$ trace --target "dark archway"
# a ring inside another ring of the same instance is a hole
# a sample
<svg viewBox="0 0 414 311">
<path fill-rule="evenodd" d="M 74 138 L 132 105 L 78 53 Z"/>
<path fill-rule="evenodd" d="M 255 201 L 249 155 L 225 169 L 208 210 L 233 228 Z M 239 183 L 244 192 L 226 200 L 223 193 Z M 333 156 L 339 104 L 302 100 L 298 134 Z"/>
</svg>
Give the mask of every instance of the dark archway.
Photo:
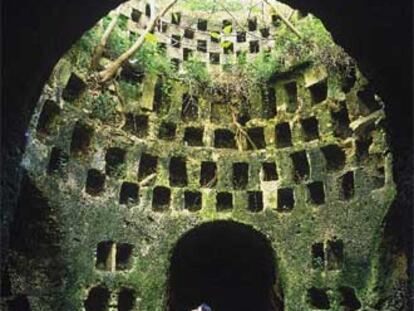
<svg viewBox="0 0 414 311">
<path fill-rule="evenodd" d="M 283 295 L 277 277 L 276 262 L 271 244 L 265 236 L 250 226 L 231 221 L 216 221 L 203 224 L 191 230 L 182 236 L 173 249 L 171 258 L 168 285 L 168 311 L 189 311 L 204 302 L 211 306 L 214 311 L 279 311 L 283 310 Z"/>
</svg>

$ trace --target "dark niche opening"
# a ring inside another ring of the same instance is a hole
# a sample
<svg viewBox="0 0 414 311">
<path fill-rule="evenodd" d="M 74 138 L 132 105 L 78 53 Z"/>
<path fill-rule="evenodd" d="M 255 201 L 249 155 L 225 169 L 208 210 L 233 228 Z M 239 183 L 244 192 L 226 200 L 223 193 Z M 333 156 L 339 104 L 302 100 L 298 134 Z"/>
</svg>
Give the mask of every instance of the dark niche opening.
<svg viewBox="0 0 414 311">
<path fill-rule="evenodd" d="M 188 48 L 183 48 L 183 59 L 184 61 L 188 61 L 193 55 L 193 50 Z"/>
<path fill-rule="evenodd" d="M 233 25 L 232 20 L 227 20 L 227 19 L 222 21 L 222 29 L 223 29 L 225 33 L 230 33 L 232 32 L 232 28 L 233 28 L 232 25 Z M 226 30 L 227 27 L 229 27 L 229 29 L 230 30 Z M 228 26 L 232 26 L 230 27 Z"/>
<path fill-rule="evenodd" d="M 51 152 L 48 166 L 47 170 L 48 174 L 51 174 L 60 170 L 65 167 L 69 160 L 69 155 L 59 148 L 55 147 L 53 147 Z"/>
<path fill-rule="evenodd" d="M 259 53 L 260 49 L 260 44 L 258 40 L 253 40 L 249 42 L 249 49 L 250 53 L 256 54 L 254 53 Z"/>
<path fill-rule="evenodd" d="M 344 245 L 342 240 L 338 240 L 334 239 L 327 242 L 326 252 L 327 258 L 327 266 L 328 270 L 337 270 L 341 269 L 344 255 L 343 252 Z"/>
<path fill-rule="evenodd" d="M 319 132 L 318 121 L 315 117 L 311 117 L 311 118 L 304 119 L 300 121 L 303 130 L 304 140 L 307 142 L 314 140 L 319 139 Z"/>
<path fill-rule="evenodd" d="M 337 145 L 328 145 L 326 146 L 321 148 L 321 150 L 323 154 L 326 161 L 326 167 L 328 171 L 334 171 L 343 169 L 345 165 L 346 157 L 345 152 Z"/>
<path fill-rule="evenodd" d="M 180 25 L 181 21 L 181 13 L 179 12 L 173 12 L 171 15 L 171 23 L 176 25 Z"/>
<path fill-rule="evenodd" d="M 169 268 L 167 311 L 192 310 L 204 302 L 208 304 L 213 310 L 240 311 L 266 311 L 271 310 L 280 311 L 284 310 L 282 289 L 276 285 L 277 271 L 274 253 L 270 243 L 264 235 L 257 231 L 253 227 L 230 221 L 218 221 L 202 224 L 183 235 L 173 249 Z"/>
<path fill-rule="evenodd" d="M 214 133 L 214 146 L 215 148 L 219 148 L 236 149 L 236 146 L 235 135 L 232 131 L 224 129 L 216 129 Z"/>
<path fill-rule="evenodd" d="M 158 136 L 160 139 L 167 140 L 174 140 L 176 135 L 176 124 L 171 122 L 162 122 L 159 129 Z"/>
<path fill-rule="evenodd" d="M 371 135 L 367 134 L 368 135 L 361 136 L 355 141 L 356 145 L 356 156 L 358 161 L 361 162 L 366 161 L 369 157 L 369 149 L 373 141 L 373 139 Z"/>
<path fill-rule="evenodd" d="M 354 86 L 357 79 L 356 74 L 356 70 L 355 66 L 352 66 L 347 74 L 343 79 L 342 84 L 342 88 L 343 92 L 348 93 Z"/>
<path fill-rule="evenodd" d="M 79 122 L 75 124 L 72 135 L 71 142 L 70 150 L 72 154 L 87 154 L 92 139 L 93 133 L 93 128 L 90 126 Z"/>
<path fill-rule="evenodd" d="M 249 150 L 264 149 L 266 148 L 266 144 L 264 134 L 264 128 L 260 127 L 255 127 L 257 128 L 251 128 L 247 129 L 247 134 L 250 139 L 247 139 L 248 147 Z"/>
<path fill-rule="evenodd" d="M 261 32 L 262 37 L 266 38 L 269 37 L 270 33 L 270 29 L 267 27 L 262 28 L 260 30 L 260 34 Z"/>
<path fill-rule="evenodd" d="M 269 85 L 266 85 L 262 90 L 262 114 L 264 118 L 269 119 L 273 118 L 275 117 L 277 113 L 276 102 L 276 95 L 275 88 Z"/>
<path fill-rule="evenodd" d="M 257 18 L 253 17 L 255 18 L 249 18 L 248 21 L 248 30 L 251 31 L 256 31 L 257 29 Z"/>
<path fill-rule="evenodd" d="M 160 186 L 159 187 L 155 187 L 153 191 L 152 206 L 153 210 L 156 211 L 160 212 L 168 210 L 170 203 L 171 191 L 169 188 Z"/>
<path fill-rule="evenodd" d="M 182 100 L 182 112 L 181 112 L 183 120 L 193 120 L 197 119 L 198 115 L 198 98 L 195 96 L 187 93 L 183 95 Z"/>
<path fill-rule="evenodd" d="M 110 176 L 113 176 L 118 174 L 121 173 L 125 159 L 126 151 L 120 148 L 115 147 L 113 148 L 109 148 L 106 153 L 105 158 L 106 163 L 105 168 L 106 174 Z"/>
<path fill-rule="evenodd" d="M 138 174 L 138 181 L 142 181 L 148 177 L 157 173 L 158 158 L 155 156 L 150 155 L 145 153 L 144 152 L 141 156 L 139 163 Z M 154 178 L 151 179 L 154 180 Z"/>
<path fill-rule="evenodd" d="M 61 109 L 55 102 L 50 100 L 46 100 L 44 104 L 38 121 L 37 128 L 38 133 L 41 134 L 46 135 L 51 134 L 51 132 L 54 122 L 55 124 L 56 119 L 60 113 Z"/>
<path fill-rule="evenodd" d="M 284 84 L 284 88 L 287 98 L 287 112 L 295 112 L 297 108 L 297 100 L 298 94 L 297 85 L 296 81 L 294 81 Z"/>
<path fill-rule="evenodd" d="M 138 203 L 139 186 L 135 183 L 128 182 L 124 182 L 121 187 L 119 199 L 119 203 L 122 204 L 131 204 Z"/>
<path fill-rule="evenodd" d="M 209 55 L 210 63 L 213 64 L 220 64 L 220 53 L 212 52 L 210 52 Z"/>
<path fill-rule="evenodd" d="M 308 178 L 310 174 L 310 169 L 307 157 L 306 151 L 300 151 L 292 154 L 290 156 L 292 160 L 293 166 L 293 175 L 296 182 L 300 182 L 300 181 Z"/>
<path fill-rule="evenodd" d="M 198 19 L 197 24 L 197 29 L 201 31 L 207 31 L 207 27 L 208 23 L 206 19 Z"/>
<path fill-rule="evenodd" d="M 220 31 L 216 31 L 218 30 L 210 32 L 210 41 L 213 43 L 219 43 L 220 41 Z"/>
<path fill-rule="evenodd" d="M 280 188 L 282 189 L 278 189 L 277 196 L 277 210 L 280 212 L 286 212 L 291 211 L 294 207 L 295 200 L 294 199 L 294 194 L 293 189 L 289 188 Z"/>
<path fill-rule="evenodd" d="M 262 163 L 262 171 L 263 181 L 274 181 L 278 180 L 277 168 L 276 163 L 272 162 L 264 162 L 266 163 Z"/>
<path fill-rule="evenodd" d="M 275 126 L 275 133 L 276 147 L 279 148 L 284 148 L 292 146 L 292 138 L 289 123 L 281 123 Z"/>
<path fill-rule="evenodd" d="M 237 31 L 236 40 L 239 43 L 246 42 L 246 32 L 244 31 Z"/>
<path fill-rule="evenodd" d="M 311 94 L 312 104 L 315 105 L 322 102 L 327 99 L 328 89 L 327 81 L 326 79 L 324 80 L 319 82 L 309 87 L 309 90 Z"/>
<path fill-rule="evenodd" d="M 207 40 L 197 40 L 197 51 L 205 53 L 207 52 Z"/>
<path fill-rule="evenodd" d="M 310 305 L 314 308 L 322 310 L 326 310 L 330 309 L 330 304 L 328 296 L 325 289 L 321 289 L 313 287 L 308 290 L 308 301 Z"/>
<path fill-rule="evenodd" d="M 89 194 L 94 196 L 98 195 L 102 192 L 103 192 L 105 184 L 105 175 L 100 172 L 99 170 L 93 169 L 88 170 L 88 171 L 85 190 Z"/>
<path fill-rule="evenodd" d="M 227 41 L 223 41 L 223 53 L 226 54 L 233 54 L 234 52 L 234 46 L 233 42 Z"/>
<path fill-rule="evenodd" d="M 225 192 L 218 192 L 216 196 L 216 207 L 217 211 L 228 211 L 232 209 L 233 207 L 233 196 L 231 193 Z"/>
<path fill-rule="evenodd" d="M 199 211 L 202 207 L 202 196 L 201 192 L 197 192 L 187 191 L 184 194 L 184 208 L 192 212 L 194 212 Z"/>
<path fill-rule="evenodd" d="M 85 311 L 107 311 L 109 308 L 110 291 L 105 287 L 100 285 L 95 287 L 94 287 L 89 291 L 88 296 L 85 302 L 84 303 Z"/>
<path fill-rule="evenodd" d="M 132 264 L 133 245 L 128 243 L 118 243 L 116 246 L 116 270 L 126 270 L 131 268 Z"/>
<path fill-rule="evenodd" d="M 340 304 L 341 306 L 345 307 L 345 311 L 354 311 L 359 310 L 362 306 L 358 298 L 357 297 L 354 289 L 350 287 L 339 287 L 339 291 L 342 297 Z"/>
<path fill-rule="evenodd" d="M 182 157 L 173 157 L 170 159 L 169 168 L 169 178 L 170 186 L 175 187 L 183 187 L 187 186 L 188 180 L 187 176 L 186 159 Z"/>
<path fill-rule="evenodd" d="M 341 192 L 340 196 L 342 200 L 350 200 L 354 195 L 355 190 L 354 177 L 354 173 L 355 172 L 351 171 L 345 174 L 340 178 Z"/>
<path fill-rule="evenodd" d="M 158 77 L 154 90 L 153 107 L 154 111 L 158 113 L 167 113 L 169 109 L 168 95 L 164 92 L 164 83 L 162 79 L 163 78 Z"/>
<path fill-rule="evenodd" d="M 147 115 L 136 115 L 131 113 L 127 113 L 125 116 L 125 122 L 124 129 L 129 132 L 137 136 L 138 137 L 144 137 L 148 134 L 148 130 L 149 124 Z"/>
<path fill-rule="evenodd" d="M 204 130 L 205 129 L 201 128 L 190 127 L 185 129 L 184 138 L 185 143 L 189 146 L 203 146 L 203 136 Z"/>
<path fill-rule="evenodd" d="M 129 62 L 125 62 L 122 66 L 122 69 L 120 74 L 120 78 L 123 80 L 132 84 L 142 83 L 145 77 L 145 73 L 142 67 L 137 65 L 134 65 Z"/>
<path fill-rule="evenodd" d="M 325 202 L 325 197 L 324 186 L 322 182 L 318 181 L 308 184 L 308 188 L 310 196 L 310 199 L 311 203 L 318 205 L 324 204 Z"/>
<path fill-rule="evenodd" d="M 202 162 L 201 164 L 200 179 L 200 185 L 201 187 L 212 188 L 217 184 L 217 166 L 215 162 Z"/>
<path fill-rule="evenodd" d="M 347 108 L 345 103 L 341 103 L 341 108 L 337 111 L 331 111 L 331 116 L 333 121 L 334 135 L 337 137 L 344 139 L 352 135 L 352 131 L 349 126 L 350 122 Z"/>
<path fill-rule="evenodd" d="M 323 243 L 316 243 L 312 245 L 312 251 L 311 249 L 312 255 L 312 267 L 315 269 L 319 269 L 323 268 L 325 264 L 325 260 L 324 245 Z"/>
<path fill-rule="evenodd" d="M 139 22 L 142 15 L 142 12 L 138 10 L 133 8 L 131 14 L 131 18 L 134 22 L 138 23 Z"/>
<path fill-rule="evenodd" d="M 134 290 L 133 289 L 125 288 L 121 288 L 121 289 L 118 295 L 118 305 L 117 310 L 120 311 L 132 311 L 134 308 L 135 304 L 136 294 Z"/>
<path fill-rule="evenodd" d="M 11 311 L 30 311 L 31 309 L 31 307 L 28 298 L 24 295 L 18 295 L 18 296 L 8 302 L 8 310 Z"/>
<path fill-rule="evenodd" d="M 372 180 L 374 189 L 379 189 L 385 186 L 385 171 L 384 167 L 381 167 L 376 169 L 373 176 L 372 175 Z"/>
<path fill-rule="evenodd" d="M 151 7 L 149 3 L 148 2 L 145 6 L 145 14 L 147 17 L 151 17 Z"/>
<path fill-rule="evenodd" d="M 233 180 L 232 178 L 234 190 L 235 189 L 244 189 L 247 187 L 249 178 L 249 164 L 247 163 L 234 163 L 233 166 Z"/>
<path fill-rule="evenodd" d="M 248 210 L 251 212 L 259 212 L 263 210 L 263 196 L 262 192 L 256 191 L 251 191 L 249 192 L 248 193 Z"/>
<path fill-rule="evenodd" d="M 184 30 L 184 38 L 189 39 L 193 39 L 195 34 L 194 30 L 190 29 L 191 28 L 187 28 L 185 29 Z"/>
<path fill-rule="evenodd" d="M 71 102 L 77 99 L 86 87 L 86 85 L 84 81 L 76 74 L 72 73 L 66 86 L 62 93 L 62 98 L 66 101 Z"/>
<path fill-rule="evenodd" d="M 369 115 L 369 114 L 382 108 L 380 103 L 379 102 L 375 97 L 375 92 L 372 86 L 371 85 L 367 85 L 364 89 L 358 92 L 357 95 L 359 99 L 359 103 L 360 113 L 364 116 Z"/>
<path fill-rule="evenodd" d="M 115 245 L 113 241 L 104 241 L 98 243 L 96 251 L 96 266 L 95 264 L 96 269 L 110 271 L 112 270 L 112 260 L 113 260 L 112 256 L 114 249 Z"/>
<path fill-rule="evenodd" d="M 172 47 L 177 49 L 181 48 L 181 36 L 177 35 L 171 35 L 171 45 Z"/>
</svg>

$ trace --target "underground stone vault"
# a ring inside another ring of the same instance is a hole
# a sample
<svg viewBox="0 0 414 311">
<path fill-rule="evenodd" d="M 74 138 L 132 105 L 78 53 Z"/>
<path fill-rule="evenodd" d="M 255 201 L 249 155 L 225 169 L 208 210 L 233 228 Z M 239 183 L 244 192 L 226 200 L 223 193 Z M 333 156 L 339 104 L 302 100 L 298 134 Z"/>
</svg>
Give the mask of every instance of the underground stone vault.
<svg viewBox="0 0 414 311">
<path fill-rule="evenodd" d="M 76 310 L 95 311 L 118 310 L 190 310 L 203 302 L 210 304 L 214 310 L 395 310 L 378 308 L 380 298 L 378 290 L 387 279 L 379 269 L 381 230 L 383 219 L 395 196 L 392 168 L 392 156 L 388 149 L 385 121 L 384 104 L 360 72 L 355 62 L 336 46 L 320 21 L 280 3 L 261 2 L 258 6 L 246 8 L 246 2 L 231 1 L 222 5 L 192 1 L 176 4 L 161 17 L 145 36 L 144 44 L 115 71 L 113 77 L 104 81 L 101 74 L 147 30 L 166 2 L 129 1 L 113 11 L 83 36 L 56 65 L 38 103 L 27 135 L 28 141 L 22 165 L 26 170 L 11 239 L 11 249 L 5 282 L 14 294 L 1 302 L 11 310 Z"/>
</svg>

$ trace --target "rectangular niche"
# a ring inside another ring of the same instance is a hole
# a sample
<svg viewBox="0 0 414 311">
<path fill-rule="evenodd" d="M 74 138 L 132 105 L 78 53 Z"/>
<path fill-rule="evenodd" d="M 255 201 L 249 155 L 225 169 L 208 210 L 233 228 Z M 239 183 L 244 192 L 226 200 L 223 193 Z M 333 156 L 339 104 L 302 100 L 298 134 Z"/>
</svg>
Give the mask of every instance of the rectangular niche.
<svg viewBox="0 0 414 311">
<path fill-rule="evenodd" d="M 341 199 L 347 201 L 353 198 L 354 197 L 355 189 L 354 176 L 354 172 L 352 171 L 347 172 L 347 173 L 340 177 L 340 188 L 341 192 L 340 195 Z"/>
<path fill-rule="evenodd" d="M 285 122 L 287 123 L 281 123 L 275 126 L 275 132 L 276 148 L 282 148 L 291 147 L 292 145 L 292 139 L 290 127 L 289 123 Z"/>
<path fill-rule="evenodd" d="M 324 244 L 322 243 L 316 243 L 312 245 L 312 267 L 315 269 L 323 269 L 325 264 L 325 259 Z"/>
<path fill-rule="evenodd" d="M 181 13 L 179 12 L 175 12 L 171 13 L 171 23 L 175 25 L 180 25 L 181 21 Z"/>
<path fill-rule="evenodd" d="M 352 135 L 352 131 L 349 125 L 350 125 L 350 121 L 347 108 L 345 103 L 342 103 L 340 110 L 336 111 L 331 111 L 331 116 L 333 121 L 334 135 L 337 137 L 344 139 L 351 136 Z"/>
<path fill-rule="evenodd" d="M 197 40 L 197 51 L 204 53 L 207 53 L 207 40 Z"/>
<path fill-rule="evenodd" d="M 294 207 L 295 202 L 293 189 L 289 188 L 280 188 L 282 189 L 278 189 L 277 196 L 277 210 L 280 212 L 287 212 L 291 211 Z"/>
<path fill-rule="evenodd" d="M 111 271 L 113 270 L 115 250 L 115 243 L 112 241 L 102 241 L 104 242 L 100 242 L 97 244 L 96 253 L 96 263 L 95 265 L 96 269 L 100 270 Z"/>
<path fill-rule="evenodd" d="M 257 29 L 257 18 L 255 17 L 251 18 L 249 18 L 248 21 L 248 30 L 251 31 L 256 31 Z"/>
<path fill-rule="evenodd" d="M 203 146 L 203 136 L 204 130 L 203 128 L 189 127 L 185 129 L 184 138 L 184 142 L 189 146 L 194 146 L 196 147 Z"/>
<path fill-rule="evenodd" d="M 72 154 L 88 154 L 89 152 L 89 147 L 91 143 L 92 137 L 94 132 L 92 127 L 88 125 L 78 122 L 77 122 L 74 127 L 72 135 L 71 142 L 70 150 Z"/>
<path fill-rule="evenodd" d="M 139 188 L 138 184 L 129 182 L 124 182 L 121 187 L 120 193 L 119 196 L 119 203 L 122 204 L 133 204 L 138 203 L 139 197 Z"/>
<path fill-rule="evenodd" d="M 153 189 L 152 208 L 155 211 L 160 212 L 168 210 L 170 205 L 171 195 L 171 191 L 170 189 L 166 187 L 158 186 Z"/>
<path fill-rule="evenodd" d="M 328 171 L 335 171 L 343 169 L 345 165 L 346 160 L 346 156 L 344 151 L 337 145 L 332 144 L 321 148 L 321 150 L 323 154 L 326 161 L 326 167 Z"/>
<path fill-rule="evenodd" d="M 188 181 L 187 178 L 187 173 L 186 162 L 185 158 L 181 157 L 173 157 L 170 159 L 169 170 L 169 176 L 170 186 L 175 187 L 183 187 L 187 186 Z"/>
<path fill-rule="evenodd" d="M 139 22 L 142 15 L 142 14 L 143 13 L 138 10 L 133 8 L 131 13 L 131 17 L 132 21 L 136 22 L 137 23 Z"/>
<path fill-rule="evenodd" d="M 194 39 L 195 32 L 193 32 L 195 31 L 189 28 L 185 28 L 187 29 L 184 29 L 184 38 L 189 39 Z"/>
<path fill-rule="evenodd" d="M 261 28 L 260 31 L 262 37 L 264 38 L 268 38 L 270 34 L 270 29 L 267 27 L 263 27 L 265 28 Z"/>
<path fill-rule="evenodd" d="M 248 193 L 248 210 L 251 212 L 259 212 L 263 210 L 263 196 L 262 192 L 255 191 L 251 191 L 249 192 Z"/>
<path fill-rule="evenodd" d="M 262 90 L 262 114 L 264 118 L 269 119 L 274 118 L 277 114 L 276 99 L 276 95 L 275 88 L 269 85 L 266 85 Z"/>
<path fill-rule="evenodd" d="M 118 311 L 131 311 L 135 310 L 137 295 L 136 291 L 133 289 L 125 287 L 123 287 L 119 290 L 118 297 Z"/>
<path fill-rule="evenodd" d="M 218 129 L 214 131 L 214 147 L 217 148 L 232 149 L 236 149 L 236 146 L 235 135 L 232 131 L 224 129 Z"/>
<path fill-rule="evenodd" d="M 221 35 L 220 36 L 220 31 L 213 31 L 211 32 L 210 33 L 210 41 L 213 43 L 219 43 L 220 41 L 220 39 L 219 39 Z"/>
<path fill-rule="evenodd" d="M 310 169 L 307 157 L 306 151 L 301 151 L 293 153 L 290 156 L 292 160 L 293 166 L 293 175 L 296 182 L 300 182 L 302 180 L 309 178 L 310 173 Z"/>
<path fill-rule="evenodd" d="M 168 31 L 168 25 L 167 23 L 162 21 L 161 19 L 159 22 L 158 29 L 160 32 L 165 33 Z"/>
<path fill-rule="evenodd" d="M 86 88 L 86 84 L 77 74 L 73 73 L 72 73 L 67 84 L 62 93 L 62 98 L 66 101 L 71 102 L 77 99 L 84 90 Z"/>
<path fill-rule="evenodd" d="M 65 166 L 69 160 L 69 158 L 68 154 L 63 151 L 62 149 L 55 147 L 53 147 L 50 155 L 49 162 L 47 169 L 47 173 L 50 174 L 57 172 Z"/>
<path fill-rule="evenodd" d="M 151 6 L 148 2 L 145 6 L 145 14 L 147 17 L 151 17 Z"/>
<path fill-rule="evenodd" d="M 228 123 L 232 121 L 231 113 L 230 108 L 228 103 L 215 102 L 211 102 L 211 113 L 210 120 L 215 123 Z"/>
<path fill-rule="evenodd" d="M 227 211 L 232 210 L 233 206 L 233 196 L 231 193 L 227 192 L 218 192 L 216 195 L 216 208 L 218 212 Z"/>
<path fill-rule="evenodd" d="M 287 111 L 290 112 L 295 112 L 297 108 L 298 102 L 297 104 L 298 92 L 297 85 L 296 81 L 294 81 L 284 84 L 284 88 L 286 96 L 287 102 Z"/>
<path fill-rule="evenodd" d="M 88 169 L 86 184 L 85 191 L 89 194 L 94 196 L 98 195 L 102 192 L 103 192 L 105 184 L 105 175 L 103 174 L 99 171 L 95 169 L 90 169 L 89 171 Z"/>
<path fill-rule="evenodd" d="M 184 208 L 189 211 L 191 212 L 195 212 L 201 210 L 202 206 L 202 196 L 201 192 L 199 192 L 185 191 L 184 196 Z"/>
<path fill-rule="evenodd" d="M 264 134 L 264 128 L 262 127 L 257 127 L 255 128 L 251 128 L 247 129 L 247 134 L 250 139 L 251 140 L 247 139 L 248 148 L 249 150 L 264 149 L 266 148 L 266 144 Z"/>
<path fill-rule="evenodd" d="M 198 97 L 188 93 L 187 93 L 183 95 L 182 100 L 182 109 L 181 114 L 183 119 L 186 120 L 194 120 L 198 118 L 198 105 L 199 105 L 198 101 Z"/>
<path fill-rule="evenodd" d="M 177 35 L 171 35 L 171 46 L 175 48 L 181 48 L 181 36 Z"/>
<path fill-rule="evenodd" d="M 233 42 L 229 41 L 224 41 L 222 42 L 223 48 L 223 53 L 227 55 L 228 54 L 233 54 L 234 52 L 234 46 Z"/>
<path fill-rule="evenodd" d="M 197 20 L 197 29 L 201 31 L 207 31 L 208 23 L 206 19 L 201 19 L 201 18 Z"/>
<path fill-rule="evenodd" d="M 167 140 L 174 140 L 176 135 L 176 124 L 171 122 L 162 122 L 159 129 L 158 136 L 160 139 Z"/>
<path fill-rule="evenodd" d="M 193 50 L 188 48 L 183 48 L 183 60 L 186 61 L 190 60 L 193 55 Z"/>
<path fill-rule="evenodd" d="M 334 239 L 336 240 L 331 240 L 327 242 L 326 252 L 327 258 L 327 269 L 330 270 L 337 270 L 341 269 L 344 255 L 343 252 L 344 245 L 342 240 L 338 240 Z"/>
<path fill-rule="evenodd" d="M 202 162 L 201 164 L 200 179 L 200 185 L 201 187 L 210 188 L 214 188 L 217 183 L 218 178 L 217 177 L 217 166 L 215 162 Z"/>
<path fill-rule="evenodd" d="M 372 176 L 373 184 L 374 189 L 379 189 L 384 187 L 385 185 L 385 171 L 384 167 L 381 167 L 376 169 L 374 175 Z"/>
<path fill-rule="evenodd" d="M 155 86 L 154 91 L 153 104 L 153 108 L 155 112 L 159 113 L 163 112 L 167 112 L 169 108 L 168 97 L 164 92 L 164 83 L 161 77 L 158 77 Z"/>
<path fill-rule="evenodd" d="M 275 162 L 266 162 L 262 163 L 262 177 L 263 181 L 274 181 L 278 180 L 277 167 Z"/>
<path fill-rule="evenodd" d="M 249 164 L 247 163 L 235 163 L 233 164 L 232 177 L 232 181 L 234 189 L 244 189 L 247 187 L 249 180 Z"/>
<path fill-rule="evenodd" d="M 124 166 L 126 151 L 120 148 L 115 147 L 113 148 L 109 148 L 106 153 L 105 158 L 106 165 L 105 166 L 105 170 L 107 175 L 112 176 L 122 173 Z"/>
<path fill-rule="evenodd" d="M 368 133 L 367 134 L 363 136 L 359 136 L 359 138 L 355 140 L 356 148 L 356 157 L 359 163 L 367 160 L 369 157 L 369 149 L 373 141 L 373 140 L 372 136 Z"/>
<path fill-rule="evenodd" d="M 149 123 L 149 119 L 147 115 L 137 115 L 130 113 L 126 113 L 125 116 L 125 124 L 123 128 L 127 131 L 141 138 L 145 137 L 148 133 Z"/>
<path fill-rule="evenodd" d="M 132 268 L 132 259 L 134 245 L 127 243 L 117 243 L 116 246 L 116 270 L 127 270 Z"/>
<path fill-rule="evenodd" d="M 250 53 L 254 54 L 259 53 L 260 49 L 260 44 L 258 40 L 253 40 L 249 42 L 249 49 Z"/>
<path fill-rule="evenodd" d="M 139 181 L 143 181 L 144 179 L 148 178 L 152 175 L 154 175 L 154 177 L 157 172 L 158 158 L 155 156 L 150 155 L 145 153 L 144 152 L 141 156 L 139 163 L 138 172 L 138 179 Z M 156 178 L 151 178 L 153 180 Z"/>
<path fill-rule="evenodd" d="M 318 121 L 315 117 L 311 117 L 306 119 L 302 119 L 300 122 L 302 127 L 302 131 L 304 138 L 305 142 L 309 142 L 310 141 L 319 139 L 319 130 Z"/>
<path fill-rule="evenodd" d="M 312 104 L 315 105 L 320 103 L 326 100 L 328 92 L 328 88 L 327 81 L 326 79 L 324 80 L 319 82 L 309 87 L 310 95 L 311 93 Z"/>
<path fill-rule="evenodd" d="M 210 52 L 209 54 L 210 64 L 212 64 L 216 65 L 220 64 L 220 53 L 214 52 Z"/>
<path fill-rule="evenodd" d="M 313 204 L 320 205 L 325 203 L 325 194 L 323 182 L 317 181 L 315 182 L 313 182 L 307 185 L 309 193 L 311 203 Z"/>
<path fill-rule="evenodd" d="M 37 126 L 37 130 L 40 134 L 44 134 L 45 135 L 50 134 L 51 130 L 52 127 L 61 111 L 61 109 L 55 102 L 50 100 L 46 100 L 43 106 L 38 122 Z"/>
<path fill-rule="evenodd" d="M 246 42 L 246 32 L 244 31 L 237 31 L 236 40 L 239 43 Z"/>
</svg>

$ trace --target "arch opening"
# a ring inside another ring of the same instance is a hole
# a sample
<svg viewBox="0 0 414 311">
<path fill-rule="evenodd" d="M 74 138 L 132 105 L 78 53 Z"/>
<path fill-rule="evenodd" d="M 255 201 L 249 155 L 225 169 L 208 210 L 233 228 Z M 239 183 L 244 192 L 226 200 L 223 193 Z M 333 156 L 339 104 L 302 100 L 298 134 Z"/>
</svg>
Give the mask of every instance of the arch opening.
<svg viewBox="0 0 414 311">
<path fill-rule="evenodd" d="M 263 311 L 283 311 L 283 293 L 279 284 L 275 256 L 270 241 L 261 233 L 250 226 L 232 221 L 215 221 L 203 224 L 189 231 L 182 236 L 173 248 L 170 263 L 168 285 L 168 311 L 178 311 L 191 310 L 204 303 L 208 304 L 214 311 L 246 311 L 250 310 Z"/>
</svg>

